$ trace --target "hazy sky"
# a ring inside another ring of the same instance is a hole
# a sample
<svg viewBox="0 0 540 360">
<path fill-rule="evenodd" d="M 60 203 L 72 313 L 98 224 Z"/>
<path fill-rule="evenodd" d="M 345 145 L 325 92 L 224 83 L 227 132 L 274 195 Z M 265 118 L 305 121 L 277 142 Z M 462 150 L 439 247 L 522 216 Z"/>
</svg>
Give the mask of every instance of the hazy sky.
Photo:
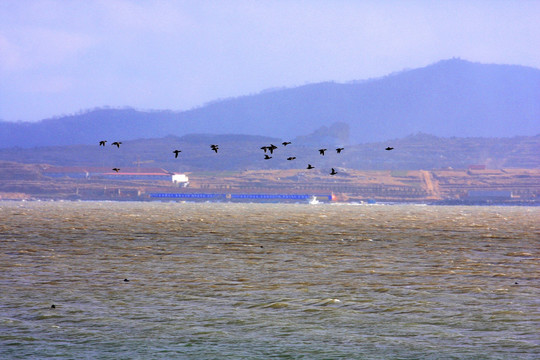
<svg viewBox="0 0 540 360">
<path fill-rule="evenodd" d="M 344 82 L 380 76 L 407 68 L 422 67 L 443 59 L 457 57 L 476 62 L 525 65 L 540 69 L 540 1 L 503 0 L 467 1 L 302 0 L 145 1 L 131 0 L 0 0 L 0 119 L 32 121 L 102 106 L 154 109 L 186 110 L 216 99 L 250 94 L 274 87 L 290 87 L 322 81 Z"/>
</svg>

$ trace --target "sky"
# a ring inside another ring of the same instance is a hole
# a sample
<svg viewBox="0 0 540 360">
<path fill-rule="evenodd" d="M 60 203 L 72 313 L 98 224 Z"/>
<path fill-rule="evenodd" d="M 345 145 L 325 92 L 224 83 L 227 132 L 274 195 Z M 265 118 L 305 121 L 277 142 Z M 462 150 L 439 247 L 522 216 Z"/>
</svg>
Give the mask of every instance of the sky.
<svg viewBox="0 0 540 360">
<path fill-rule="evenodd" d="M 406 69 L 423 67 L 444 59 L 456 57 L 475 62 L 522 65 L 540 69 L 540 1 L 510 0 L 409 0 L 217 0 L 213 1 L 195 0 L 0 0 L 0 121 L 34 121 L 104 107 L 183 111 L 198 107 L 215 100 L 252 94 L 273 88 L 292 87 L 325 81 L 347 82 L 378 77 Z"/>
</svg>

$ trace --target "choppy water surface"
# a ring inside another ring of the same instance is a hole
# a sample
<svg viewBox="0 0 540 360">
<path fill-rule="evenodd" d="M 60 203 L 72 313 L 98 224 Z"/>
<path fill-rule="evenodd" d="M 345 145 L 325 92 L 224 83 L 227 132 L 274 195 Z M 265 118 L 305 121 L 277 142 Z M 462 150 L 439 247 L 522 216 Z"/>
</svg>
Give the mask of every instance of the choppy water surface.
<svg viewBox="0 0 540 360">
<path fill-rule="evenodd" d="M 76 202 L 50 203 L 0 202 L 0 358 L 194 358 L 198 359 L 249 358 L 363 359 L 378 358 L 534 359 L 540 357 L 540 208 L 520 207 L 453 207 L 250 204 L 209 204 Z"/>
</svg>

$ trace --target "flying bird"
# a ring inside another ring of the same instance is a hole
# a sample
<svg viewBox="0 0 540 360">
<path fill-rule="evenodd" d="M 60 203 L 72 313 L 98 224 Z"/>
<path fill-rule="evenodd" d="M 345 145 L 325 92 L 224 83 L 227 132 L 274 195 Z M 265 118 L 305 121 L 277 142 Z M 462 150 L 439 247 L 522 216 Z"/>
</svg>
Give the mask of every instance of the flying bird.
<svg viewBox="0 0 540 360">
<path fill-rule="evenodd" d="M 117 173 L 121 170 L 118 168 L 113 168 L 112 170 L 116 172 Z"/>
<path fill-rule="evenodd" d="M 389 151 L 395 149 L 392 147 L 386 147 L 385 150 Z"/>
<path fill-rule="evenodd" d="M 268 150 L 269 150 L 272 155 L 273 153 L 273 151 L 278 148 L 278 147 L 272 144 L 270 144 L 269 148 L 268 146 Z"/>
<path fill-rule="evenodd" d="M 327 149 L 319 149 L 320 154 L 324 156 L 324 154 Z"/>
<path fill-rule="evenodd" d="M 296 159 L 296 157 L 288 157 L 287 160 L 292 160 Z"/>
<path fill-rule="evenodd" d="M 284 146 L 286 146 L 292 143 L 290 142 L 282 142 L 283 147 Z"/>
<path fill-rule="evenodd" d="M 265 155 L 264 159 L 267 160 L 272 158 L 272 157 L 266 154 Z"/>
<path fill-rule="evenodd" d="M 310 164 L 308 164 L 307 169 L 312 169 L 315 167 Z"/>
<path fill-rule="evenodd" d="M 211 149 L 217 153 L 218 151 L 218 147 L 219 149 L 218 145 L 210 145 Z"/>
<path fill-rule="evenodd" d="M 341 151 L 345 150 L 344 149 L 342 146 L 341 148 L 337 148 L 336 151 L 338 154 L 342 152 Z"/>
<path fill-rule="evenodd" d="M 330 176 L 331 175 L 336 175 L 337 173 L 333 167 L 331 170 Z"/>
<path fill-rule="evenodd" d="M 177 158 L 179 154 L 181 151 L 182 150 L 174 150 L 173 153 L 175 154 L 175 158 Z"/>
<path fill-rule="evenodd" d="M 105 145 L 107 141 L 108 140 L 103 140 L 99 142 L 100 147 L 101 146 L 105 146 Z"/>
<path fill-rule="evenodd" d="M 268 146 L 262 146 L 260 149 L 264 150 L 265 154 L 269 148 Z"/>
<path fill-rule="evenodd" d="M 122 142 L 114 142 L 110 145 L 115 146 L 117 146 L 118 149 L 120 146 L 120 144 L 122 144 Z"/>
</svg>

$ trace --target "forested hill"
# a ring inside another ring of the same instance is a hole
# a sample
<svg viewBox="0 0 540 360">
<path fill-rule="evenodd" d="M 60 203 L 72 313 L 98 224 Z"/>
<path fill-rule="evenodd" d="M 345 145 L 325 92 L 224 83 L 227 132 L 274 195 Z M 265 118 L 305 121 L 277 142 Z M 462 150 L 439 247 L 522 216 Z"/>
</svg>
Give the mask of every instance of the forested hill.
<svg viewBox="0 0 540 360">
<path fill-rule="evenodd" d="M 330 126 L 337 122 L 348 125 L 348 136 L 343 136 L 347 144 L 359 144 L 403 137 L 413 133 L 422 132 L 441 137 L 495 137 L 532 136 L 540 134 L 540 70 L 521 66 L 480 64 L 452 58 L 423 68 L 403 71 L 380 78 L 342 84 L 330 82 L 313 84 L 292 88 L 262 92 L 258 94 L 216 101 L 195 109 L 181 112 L 163 111 L 140 111 L 132 109 L 98 109 L 78 114 L 49 119 L 34 123 L 18 123 L 0 122 L 0 148 L 84 144 L 94 144 L 103 139 L 127 140 L 162 137 L 169 135 L 181 136 L 191 133 L 235 134 L 260 135 L 288 139 L 308 134 L 324 126 Z"/>
</svg>

